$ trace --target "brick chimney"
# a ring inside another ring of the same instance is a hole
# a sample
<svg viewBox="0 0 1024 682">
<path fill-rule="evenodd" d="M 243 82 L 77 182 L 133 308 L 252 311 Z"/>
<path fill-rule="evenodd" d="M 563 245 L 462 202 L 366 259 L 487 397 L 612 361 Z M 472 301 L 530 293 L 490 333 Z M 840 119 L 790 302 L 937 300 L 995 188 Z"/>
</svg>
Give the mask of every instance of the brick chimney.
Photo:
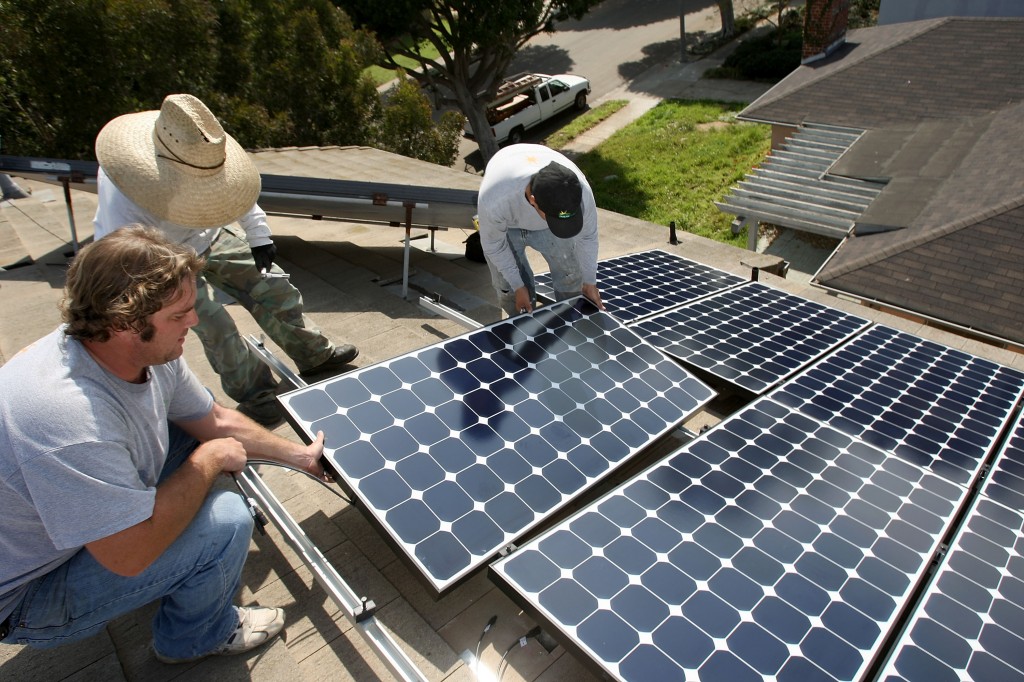
<svg viewBox="0 0 1024 682">
<path fill-rule="evenodd" d="M 803 34 L 802 64 L 806 64 L 826 57 L 844 43 L 848 25 L 850 5 L 850 0 L 806 0 Z"/>
</svg>

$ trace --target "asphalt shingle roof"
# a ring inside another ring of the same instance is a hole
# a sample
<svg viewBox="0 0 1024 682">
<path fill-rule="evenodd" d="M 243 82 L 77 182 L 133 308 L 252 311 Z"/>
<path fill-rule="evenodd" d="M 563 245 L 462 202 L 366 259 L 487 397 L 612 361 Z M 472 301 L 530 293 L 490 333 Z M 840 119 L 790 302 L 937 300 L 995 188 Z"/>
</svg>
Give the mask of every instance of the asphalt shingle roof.
<svg viewBox="0 0 1024 682">
<path fill-rule="evenodd" d="M 806 121 L 862 128 L 867 132 L 829 172 L 836 175 L 887 182 L 884 190 L 859 218 L 853 232 L 816 276 L 817 284 L 1024 345 L 1024 152 L 1019 144 L 1024 138 L 1024 19 L 945 18 L 851 31 L 846 46 L 824 61 L 801 67 L 741 113 L 742 119 L 796 126 Z"/>
</svg>

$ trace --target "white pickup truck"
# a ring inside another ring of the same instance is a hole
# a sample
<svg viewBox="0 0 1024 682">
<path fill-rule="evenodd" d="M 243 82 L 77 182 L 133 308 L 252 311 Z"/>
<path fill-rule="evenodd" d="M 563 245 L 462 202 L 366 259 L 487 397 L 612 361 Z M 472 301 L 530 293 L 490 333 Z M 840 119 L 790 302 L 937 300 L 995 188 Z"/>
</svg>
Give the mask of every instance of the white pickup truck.
<svg viewBox="0 0 1024 682">
<path fill-rule="evenodd" d="M 587 108 L 587 96 L 591 90 L 590 82 L 586 78 L 569 74 L 552 75 L 538 74 L 520 74 L 504 80 L 498 90 L 496 99 L 488 106 L 487 117 L 497 142 L 513 144 L 521 142 L 525 131 L 561 112 L 573 107 L 580 111 Z M 471 138 L 474 134 L 467 123 L 466 135 Z"/>
</svg>

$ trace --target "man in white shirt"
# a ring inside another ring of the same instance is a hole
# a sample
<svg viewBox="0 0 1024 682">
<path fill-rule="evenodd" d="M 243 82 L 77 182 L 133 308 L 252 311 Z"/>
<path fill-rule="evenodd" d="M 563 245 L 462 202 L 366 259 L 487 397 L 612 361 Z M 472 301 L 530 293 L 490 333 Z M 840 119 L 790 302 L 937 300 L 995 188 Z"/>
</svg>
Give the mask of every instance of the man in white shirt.
<svg viewBox="0 0 1024 682">
<path fill-rule="evenodd" d="M 275 399 L 277 383 L 269 370 L 243 340 L 230 314 L 216 301 L 214 287 L 227 294 L 248 310 L 267 334 L 293 360 L 304 378 L 319 379 L 342 370 L 358 356 L 358 349 L 351 344 L 333 345 L 304 314 L 301 294 L 273 262 L 276 252 L 264 213 L 256 203 L 260 189 L 260 176 L 252 161 L 201 101 L 190 95 L 167 96 L 160 110 L 129 114 L 115 118 L 103 128 L 96 139 L 96 153 L 101 167 L 98 176 L 98 205 L 94 225 L 97 240 L 129 223 L 155 226 L 176 243 L 187 244 L 206 258 L 206 266 L 197 279 L 197 333 L 227 395 L 239 403 L 238 409 L 264 426 L 273 427 L 283 420 Z"/>
<path fill-rule="evenodd" d="M 598 245 L 597 208 L 592 191 L 582 171 L 562 154 L 542 145 L 518 144 L 506 147 L 493 156 L 486 167 L 478 198 L 478 215 L 481 244 L 502 309 L 510 316 L 533 309 L 536 297 L 534 275 L 526 254 L 526 246 L 541 253 L 550 268 L 555 298 L 561 300 L 581 293 L 603 309 L 596 281 Z"/>
</svg>

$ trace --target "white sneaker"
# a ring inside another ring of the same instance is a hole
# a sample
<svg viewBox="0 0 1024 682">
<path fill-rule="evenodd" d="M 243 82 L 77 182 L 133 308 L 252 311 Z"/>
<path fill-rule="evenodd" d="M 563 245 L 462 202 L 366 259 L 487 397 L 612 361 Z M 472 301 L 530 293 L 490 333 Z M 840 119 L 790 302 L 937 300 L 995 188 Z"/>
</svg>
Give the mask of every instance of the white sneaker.
<svg viewBox="0 0 1024 682">
<path fill-rule="evenodd" d="M 284 613 L 282 609 L 274 607 L 260 607 L 235 607 L 238 615 L 238 625 L 224 644 L 209 653 L 189 658 L 172 658 L 161 654 L 154 648 L 154 655 L 161 663 L 170 664 L 193 662 L 212 655 L 234 655 L 244 653 L 263 645 L 279 634 L 284 624 Z"/>
</svg>

